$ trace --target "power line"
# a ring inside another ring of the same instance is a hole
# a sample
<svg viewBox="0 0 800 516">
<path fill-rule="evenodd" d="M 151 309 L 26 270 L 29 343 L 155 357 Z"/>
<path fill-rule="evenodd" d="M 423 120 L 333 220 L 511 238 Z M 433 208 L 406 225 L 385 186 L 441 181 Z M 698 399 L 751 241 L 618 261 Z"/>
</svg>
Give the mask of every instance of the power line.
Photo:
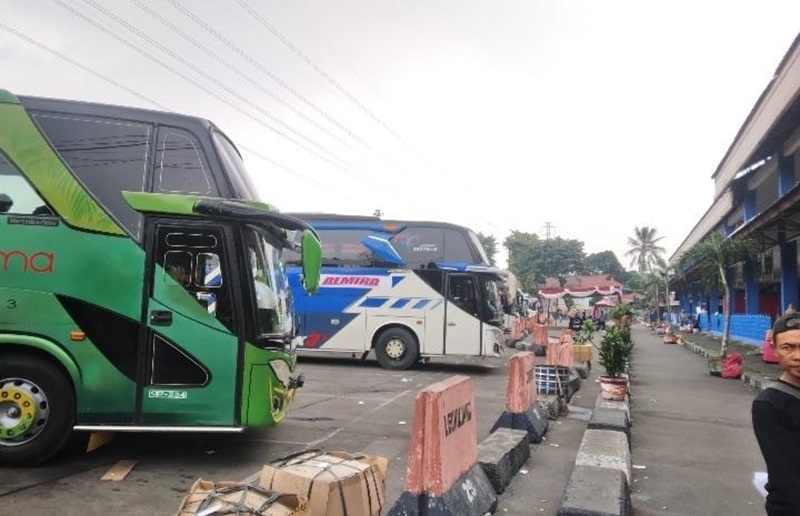
<svg viewBox="0 0 800 516">
<path fill-rule="evenodd" d="M 322 188 L 327 189 L 331 187 L 331 185 L 323 183 L 316 179 L 306 174 L 296 170 L 272 159 L 260 152 L 248 147 L 236 144 L 238 148 L 244 150 L 265 161 L 275 166 L 315 184 Z"/>
<path fill-rule="evenodd" d="M 3 23 L 0 20 L 0 28 L 13 35 L 33 45 L 41 50 L 53 55 L 86 72 L 112 85 L 121 89 L 139 99 L 149 103 L 165 111 L 170 111 L 167 107 L 150 98 L 131 89 L 118 82 L 104 74 L 98 72 L 94 69 L 83 64 L 48 46 Z"/>
<path fill-rule="evenodd" d="M 319 33 L 315 33 L 315 35 L 322 43 L 325 47 L 325 49 L 338 59 L 345 67 L 371 90 L 373 94 L 383 101 L 388 107 L 392 108 L 391 102 L 382 95 L 380 91 L 362 74 L 351 65 L 347 61 L 341 54 L 336 51 L 332 44 L 331 44 L 319 35 Z M 292 6 L 284 0 L 279 0 L 284 7 L 289 10 L 294 10 Z"/>
<path fill-rule="evenodd" d="M 183 14 L 233 51 L 250 64 L 290 93 L 297 98 L 307 106 L 325 118 L 334 125 L 370 150 L 374 150 L 369 144 L 355 134 L 336 119 L 299 92 L 285 81 L 265 67 L 246 52 L 226 38 L 210 25 L 185 7 L 176 0 L 167 0 L 172 6 Z"/>
<path fill-rule="evenodd" d="M 338 142 L 350 149 L 355 150 L 350 144 L 319 123 L 314 120 L 296 108 L 291 104 L 231 64 L 226 60 L 198 41 L 159 13 L 149 7 L 140 0 L 129 0 L 133 3 L 147 14 L 158 21 L 218 63 L 222 65 L 264 93 L 284 107 L 292 112 L 299 117 Z"/>
<path fill-rule="evenodd" d="M 75 60 L 9 26 L 5 25 L 0 20 L 0 29 L 1 29 L 60 59 L 132 95 L 137 98 L 146 102 L 164 111 L 172 111 L 170 108 L 124 85 L 86 65 Z M 322 183 L 309 176 L 270 158 L 252 149 L 238 145 L 239 148 L 243 149 L 281 169 L 317 184 L 328 189 L 330 186 Z"/>
<path fill-rule="evenodd" d="M 259 106 L 208 73 L 146 34 L 112 12 L 98 4 L 93 0 L 83 0 L 102 13 L 171 57 L 247 106 L 265 116 L 273 122 L 337 160 L 349 168 L 348 163 L 334 153 Z M 154 58 L 149 54 L 77 11 L 64 5 L 60 0 L 52 0 L 56 3 L 67 9 L 73 14 L 85 20 L 99 30 L 114 37 L 136 51 L 162 64 L 162 62 Z M 268 125 L 276 133 L 322 158 L 320 154 L 301 144 L 281 131 L 275 129 Z M 326 159 L 329 163 L 333 164 L 330 160 Z M 175 71 L 169 66 L 170 71 Z"/>
<path fill-rule="evenodd" d="M 375 122 L 383 128 L 415 154 L 421 157 L 418 150 L 359 100 L 348 90 L 329 74 L 318 65 L 300 49 L 253 9 L 245 0 L 236 0 L 242 8 L 250 14 L 254 19 L 271 33 L 281 42 L 321 76 L 349 100 L 353 103 Z M 434 168 L 438 168 L 426 159 L 422 159 L 427 162 Z M 177 0 L 167 0 L 173 2 Z"/>
</svg>

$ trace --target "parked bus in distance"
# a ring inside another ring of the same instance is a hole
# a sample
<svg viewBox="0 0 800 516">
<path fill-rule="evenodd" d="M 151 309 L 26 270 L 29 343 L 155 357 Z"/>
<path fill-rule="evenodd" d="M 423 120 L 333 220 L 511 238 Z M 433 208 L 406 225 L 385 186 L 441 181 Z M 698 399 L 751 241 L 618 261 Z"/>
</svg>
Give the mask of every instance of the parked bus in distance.
<svg viewBox="0 0 800 516">
<path fill-rule="evenodd" d="M 292 248 L 300 253 L 302 291 L 314 291 L 319 281 L 320 245 L 310 225 L 256 201 L 237 149 L 217 127 L 205 120 L 168 113 L 68 101 L 19 97 L 0 89 L 0 465 L 41 463 L 58 452 L 73 431 L 240 432 L 247 428 L 279 423 L 303 377 L 296 375 L 295 328 L 287 279 L 281 261 L 282 248 Z"/>
<path fill-rule="evenodd" d="M 351 264 L 364 265 L 362 254 L 367 252 L 360 241 L 369 234 L 383 234 L 402 258 L 409 269 L 429 268 L 431 264 L 463 266 L 468 265 L 490 266 L 490 261 L 476 233 L 469 228 L 445 222 L 428 221 L 384 220 L 377 217 L 320 213 L 297 213 L 290 214 L 313 225 L 320 235 L 323 247 L 323 254 L 328 262 L 332 260 L 344 265 Z M 356 222 L 363 223 L 357 228 L 341 229 L 340 222 Z"/>
<path fill-rule="evenodd" d="M 494 356 L 501 352 L 504 316 L 497 286 L 502 279 L 501 272 L 486 265 L 470 263 L 481 255 L 469 247 L 470 241 L 466 228 L 441 223 L 386 222 L 366 217 L 329 216 L 322 220 L 300 214 L 320 233 L 323 249 L 320 289 L 313 297 L 302 294 L 299 281 L 299 257 L 290 252 L 284 254 L 295 303 L 303 350 L 357 353 L 366 358 L 372 349 L 381 366 L 390 369 L 407 369 L 425 357 L 448 355 Z M 423 224 L 431 231 L 422 232 Z"/>
</svg>

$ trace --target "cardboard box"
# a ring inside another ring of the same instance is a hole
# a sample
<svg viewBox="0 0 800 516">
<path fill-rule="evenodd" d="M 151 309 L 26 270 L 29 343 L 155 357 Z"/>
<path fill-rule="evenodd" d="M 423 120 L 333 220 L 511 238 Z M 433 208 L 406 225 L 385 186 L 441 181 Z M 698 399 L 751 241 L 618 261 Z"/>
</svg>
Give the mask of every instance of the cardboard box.
<svg viewBox="0 0 800 516">
<path fill-rule="evenodd" d="M 262 470 L 259 485 L 265 489 L 294 494 L 306 500 L 309 516 L 378 516 L 386 504 L 385 483 L 387 464 L 386 458 L 351 454 L 346 452 L 322 452 L 316 451 L 299 455 L 289 460 L 264 466 Z"/>
<path fill-rule="evenodd" d="M 249 515 L 257 514 L 263 516 L 308 516 L 303 500 L 295 495 L 267 491 L 262 488 L 235 482 L 215 482 L 199 479 L 193 485 L 189 493 L 184 499 L 176 515 L 181 516 Z"/>
</svg>

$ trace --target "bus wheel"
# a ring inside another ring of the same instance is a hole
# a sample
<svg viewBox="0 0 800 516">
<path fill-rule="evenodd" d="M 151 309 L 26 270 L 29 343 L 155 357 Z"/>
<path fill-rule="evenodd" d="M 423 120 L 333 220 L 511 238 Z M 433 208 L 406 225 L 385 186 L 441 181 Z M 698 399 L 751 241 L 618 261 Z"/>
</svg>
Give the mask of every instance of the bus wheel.
<svg viewBox="0 0 800 516">
<path fill-rule="evenodd" d="M 390 328 L 380 333 L 375 345 L 376 357 L 381 366 L 386 369 L 401 370 L 407 369 L 416 363 L 419 353 L 418 345 L 415 337 L 409 330 L 402 328 Z"/>
<path fill-rule="evenodd" d="M 72 385 L 63 372 L 51 362 L 34 356 L 4 355 L 0 361 L 0 465 L 37 465 L 49 459 L 63 447 L 71 435 L 75 411 L 75 402 Z"/>
</svg>

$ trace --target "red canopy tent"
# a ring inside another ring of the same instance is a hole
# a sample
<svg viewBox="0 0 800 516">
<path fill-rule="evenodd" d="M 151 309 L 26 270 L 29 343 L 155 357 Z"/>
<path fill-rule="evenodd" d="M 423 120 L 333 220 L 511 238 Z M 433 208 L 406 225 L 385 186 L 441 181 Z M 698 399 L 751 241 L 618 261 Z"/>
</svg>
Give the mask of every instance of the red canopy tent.
<svg viewBox="0 0 800 516">
<path fill-rule="evenodd" d="M 622 290 L 620 287 L 612 285 L 610 286 L 586 287 L 547 287 L 541 288 L 538 292 L 538 296 L 542 299 L 552 300 L 553 299 L 560 299 L 567 295 L 574 297 L 583 298 L 598 294 L 605 297 L 595 304 L 595 313 L 598 306 L 604 306 L 611 307 L 621 302 Z M 613 303 L 609 298 L 611 296 L 617 296 L 617 303 Z M 604 302 L 609 304 L 599 305 Z"/>
</svg>

